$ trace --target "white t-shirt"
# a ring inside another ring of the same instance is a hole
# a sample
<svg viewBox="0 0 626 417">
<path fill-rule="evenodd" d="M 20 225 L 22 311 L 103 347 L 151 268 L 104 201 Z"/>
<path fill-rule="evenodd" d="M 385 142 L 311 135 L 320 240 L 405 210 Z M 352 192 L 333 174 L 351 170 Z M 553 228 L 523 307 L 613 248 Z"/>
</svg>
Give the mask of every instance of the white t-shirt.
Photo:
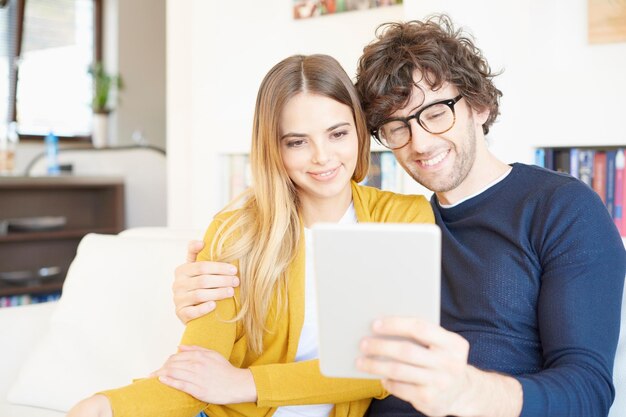
<svg viewBox="0 0 626 417">
<path fill-rule="evenodd" d="M 296 362 L 314 359 L 318 358 L 318 339 L 317 306 L 313 268 L 312 255 L 312 233 L 310 229 L 305 228 L 305 303 L 303 327 L 300 336 L 295 359 Z M 319 404 L 317 405 L 289 406 L 279 407 L 272 417 L 328 417 L 335 404 Z M 357 223 L 356 213 L 352 202 L 342 218 L 338 223 Z"/>
</svg>

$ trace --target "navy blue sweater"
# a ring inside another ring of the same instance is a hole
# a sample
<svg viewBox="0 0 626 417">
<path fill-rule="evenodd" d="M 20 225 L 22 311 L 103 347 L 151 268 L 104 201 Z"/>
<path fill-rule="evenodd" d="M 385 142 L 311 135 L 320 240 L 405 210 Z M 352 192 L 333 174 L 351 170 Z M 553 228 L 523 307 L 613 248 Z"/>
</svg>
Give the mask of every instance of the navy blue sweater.
<svg viewBox="0 0 626 417">
<path fill-rule="evenodd" d="M 523 416 L 554 416 L 583 417 L 606 416 L 615 394 L 612 382 L 612 371 L 618 335 L 626 262 L 624 246 L 602 201 L 589 187 L 569 176 L 522 164 L 513 164 L 512 170 L 506 178 L 479 195 L 451 208 L 441 208 L 434 195 L 431 201 L 437 223 L 442 231 L 442 326 L 465 337 L 470 343 L 469 363 L 481 369 L 502 372 L 516 377 L 523 386 Z M 422 416 L 408 404 L 394 397 L 372 403 L 368 416 Z"/>
</svg>

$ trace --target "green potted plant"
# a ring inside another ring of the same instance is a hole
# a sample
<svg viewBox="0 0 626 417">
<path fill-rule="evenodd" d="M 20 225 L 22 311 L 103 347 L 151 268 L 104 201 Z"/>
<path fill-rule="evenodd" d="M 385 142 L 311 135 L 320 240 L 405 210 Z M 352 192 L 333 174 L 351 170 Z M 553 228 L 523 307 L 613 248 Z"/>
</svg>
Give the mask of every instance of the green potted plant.
<svg viewBox="0 0 626 417">
<path fill-rule="evenodd" d="M 97 62 L 89 68 L 89 74 L 91 75 L 93 84 L 93 96 L 91 105 L 93 113 L 93 123 L 92 142 L 94 147 L 100 148 L 108 146 L 108 115 L 113 109 L 110 104 L 110 99 L 113 91 L 123 89 L 122 78 L 118 75 L 110 74 L 106 72 L 101 62 Z"/>
</svg>

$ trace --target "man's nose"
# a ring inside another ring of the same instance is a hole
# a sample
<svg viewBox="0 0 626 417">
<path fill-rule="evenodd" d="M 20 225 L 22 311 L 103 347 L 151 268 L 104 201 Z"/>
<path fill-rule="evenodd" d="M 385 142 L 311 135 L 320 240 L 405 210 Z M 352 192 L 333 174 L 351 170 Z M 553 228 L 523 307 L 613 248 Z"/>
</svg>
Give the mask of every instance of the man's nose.
<svg viewBox="0 0 626 417">
<path fill-rule="evenodd" d="M 432 147 L 435 142 L 435 135 L 431 133 L 426 130 L 418 123 L 416 119 L 413 119 L 408 122 L 411 124 L 411 141 L 409 145 L 413 151 L 422 154 L 427 153 Z"/>
</svg>

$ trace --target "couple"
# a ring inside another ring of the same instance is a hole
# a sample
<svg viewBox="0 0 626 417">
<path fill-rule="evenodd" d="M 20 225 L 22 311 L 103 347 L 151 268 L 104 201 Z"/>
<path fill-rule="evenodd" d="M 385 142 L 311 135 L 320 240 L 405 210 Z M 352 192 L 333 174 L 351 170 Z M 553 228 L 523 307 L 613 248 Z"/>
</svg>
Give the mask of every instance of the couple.
<svg viewBox="0 0 626 417">
<path fill-rule="evenodd" d="M 70 410 L 70 416 L 194 416 L 201 411 L 210 417 L 233 416 L 445 416 L 605 416 L 614 398 L 612 370 L 618 335 L 625 267 L 624 247 L 600 198 L 574 178 L 521 164 L 506 165 L 488 152 L 484 136 L 497 116 L 500 93 L 492 83 L 493 73 L 475 45 L 444 16 L 425 21 L 391 24 L 364 51 L 359 63 L 356 90 L 337 62 L 328 56 L 290 57 L 276 65 L 264 78 L 257 97 L 251 155 L 254 185 L 248 193 L 221 212 L 210 225 L 197 261 L 178 267 L 175 289 L 178 316 L 188 323 L 180 348 L 152 377 L 88 398 Z M 413 318 L 383 318 L 372 325 L 373 335 L 404 336 L 404 341 L 365 338 L 358 364 L 361 370 L 386 376 L 382 381 L 322 378 L 317 365 L 316 325 L 307 243 L 308 227 L 317 222 L 435 222 L 442 229 L 443 246 L 441 327 Z M 402 196 L 356 185 L 367 172 L 370 134 L 392 151 L 405 170 L 417 181 L 436 192 L 429 205 L 422 196 Z M 190 261 L 200 248 L 190 248 Z"/>
</svg>

